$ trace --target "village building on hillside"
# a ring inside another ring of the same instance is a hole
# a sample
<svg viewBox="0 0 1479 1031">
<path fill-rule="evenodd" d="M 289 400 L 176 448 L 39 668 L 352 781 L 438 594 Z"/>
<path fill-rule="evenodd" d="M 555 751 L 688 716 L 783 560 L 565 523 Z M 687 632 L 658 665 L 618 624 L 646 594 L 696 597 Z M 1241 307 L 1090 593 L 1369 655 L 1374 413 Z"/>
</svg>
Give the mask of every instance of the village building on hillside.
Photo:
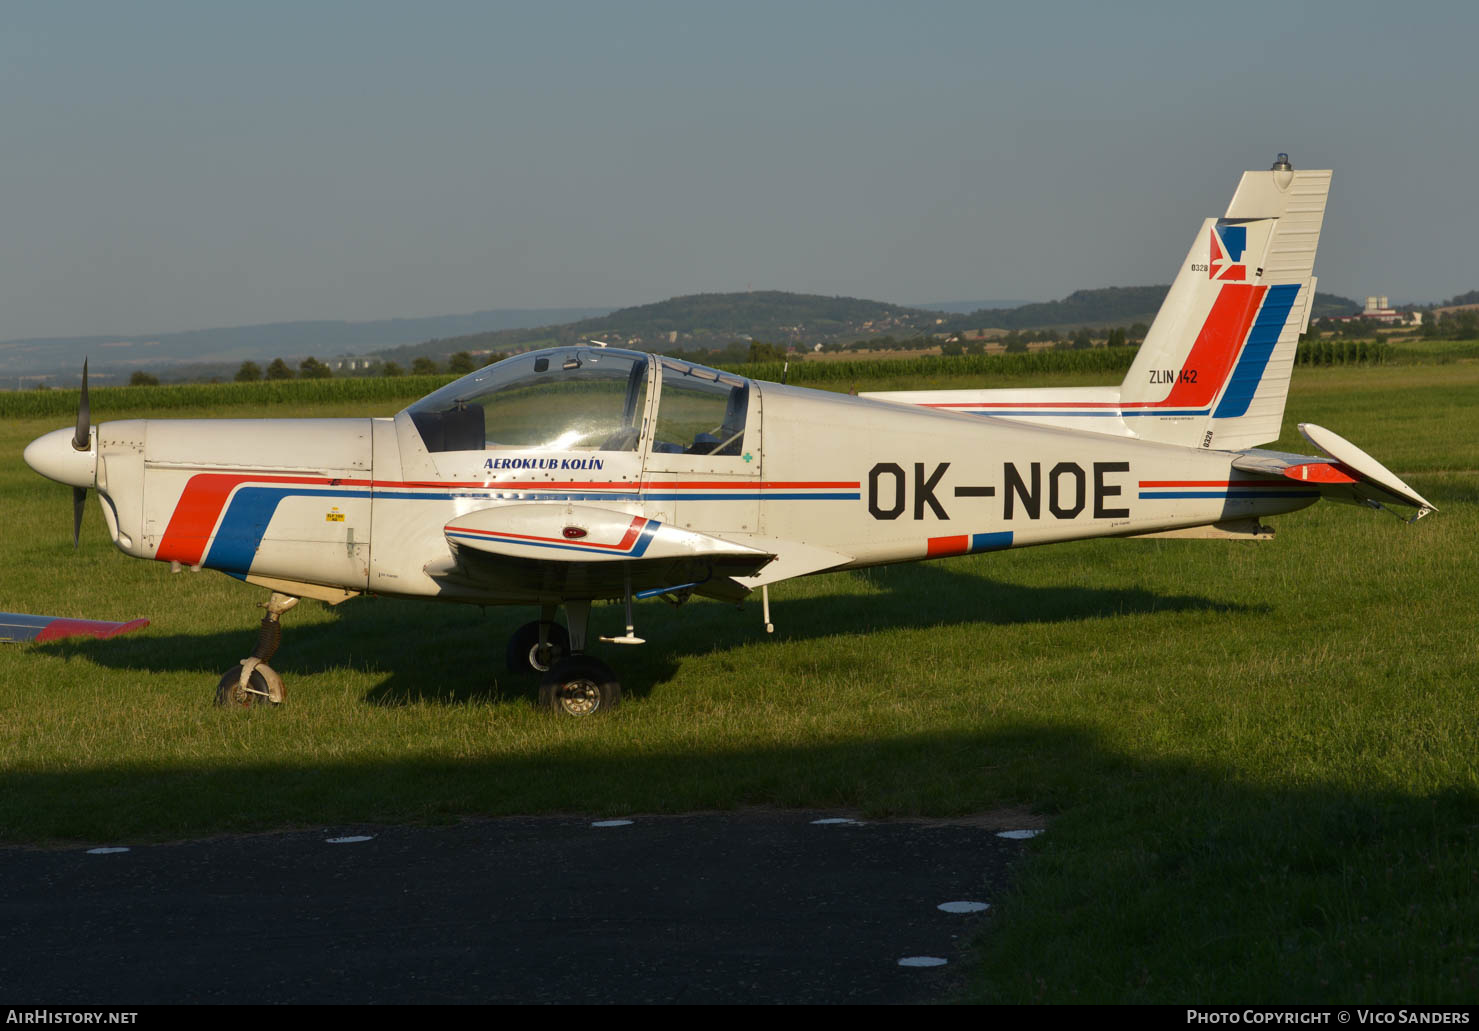
<svg viewBox="0 0 1479 1031">
<path fill-rule="evenodd" d="M 345 372 L 366 371 L 379 366 L 383 363 L 384 359 L 376 356 L 353 356 L 345 355 L 330 359 L 327 363 L 335 372 Z"/>
<path fill-rule="evenodd" d="M 1387 296 L 1371 295 L 1366 297 L 1364 309 L 1358 314 L 1346 316 L 1328 316 L 1326 321 L 1346 323 L 1360 321 L 1368 321 L 1394 325 L 1408 323 L 1416 325 L 1421 324 L 1423 315 L 1421 311 L 1403 311 L 1391 307 Z"/>
</svg>

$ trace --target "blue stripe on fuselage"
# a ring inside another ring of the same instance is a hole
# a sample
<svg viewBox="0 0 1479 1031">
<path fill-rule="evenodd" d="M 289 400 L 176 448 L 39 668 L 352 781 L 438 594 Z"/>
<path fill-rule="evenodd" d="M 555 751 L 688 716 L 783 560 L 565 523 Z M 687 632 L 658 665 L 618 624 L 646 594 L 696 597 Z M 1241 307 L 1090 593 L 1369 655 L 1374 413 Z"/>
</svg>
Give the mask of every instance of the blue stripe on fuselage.
<svg viewBox="0 0 1479 1031">
<path fill-rule="evenodd" d="M 487 494 L 466 491 L 416 493 L 401 491 L 374 491 L 339 488 L 314 489 L 296 485 L 276 486 L 243 486 L 232 496 L 202 563 L 203 567 L 244 575 L 250 572 L 252 562 L 279 504 L 287 497 L 320 497 L 340 499 L 369 498 L 384 500 L 446 500 L 476 498 L 497 501 L 495 487 Z M 813 500 L 860 500 L 860 493 L 774 493 L 749 491 L 745 493 L 683 494 L 548 493 L 525 489 L 517 492 L 531 501 L 644 501 Z M 644 554 L 659 523 L 650 519 L 631 555 L 636 558 Z"/>
<path fill-rule="evenodd" d="M 300 486 L 284 486 L 262 487 L 241 487 L 232 498 L 217 530 L 203 565 L 209 568 L 233 572 L 247 573 L 267 528 L 280 502 L 286 497 L 368 498 L 372 496 L 369 490 L 307 489 Z"/>
<path fill-rule="evenodd" d="M 981 533 L 972 534 L 970 538 L 970 553 L 1005 549 L 1012 547 L 1014 530 L 1005 532 Z"/>
</svg>

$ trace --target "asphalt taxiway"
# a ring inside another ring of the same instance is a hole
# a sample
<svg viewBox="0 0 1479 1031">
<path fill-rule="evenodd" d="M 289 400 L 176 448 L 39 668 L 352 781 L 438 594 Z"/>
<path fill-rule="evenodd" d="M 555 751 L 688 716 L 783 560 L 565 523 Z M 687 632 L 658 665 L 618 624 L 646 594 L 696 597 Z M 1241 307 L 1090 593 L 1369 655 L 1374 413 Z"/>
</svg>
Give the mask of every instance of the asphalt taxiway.
<svg viewBox="0 0 1479 1031">
<path fill-rule="evenodd" d="M 861 821 L 841 813 L 743 811 L 609 820 L 559 816 L 472 821 L 444 827 L 347 827 L 164 844 L 65 849 L 0 848 L 0 916 L 7 944 L 0 952 L 0 997 L 11 1003 L 904 1003 L 946 1000 L 965 983 L 971 941 L 983 928 L 1025 843 L 981 822 Z"/>
</svg>

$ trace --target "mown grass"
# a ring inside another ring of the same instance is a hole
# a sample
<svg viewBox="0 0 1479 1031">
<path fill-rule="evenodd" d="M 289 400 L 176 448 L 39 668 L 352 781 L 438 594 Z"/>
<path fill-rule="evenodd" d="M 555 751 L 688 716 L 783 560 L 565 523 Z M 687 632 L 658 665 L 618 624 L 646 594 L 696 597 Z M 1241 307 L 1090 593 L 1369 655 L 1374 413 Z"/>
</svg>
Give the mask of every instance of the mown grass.
<svg viewBox="0 0 1479 1031">
<path fill-rule="evenodd" d="M 0 540 L 0 608 L 103 618 L 152 617 L 148 630 L 114 640 L 0 648 L 0 840 L 125 842 L 270 828 L 539 812 L 610 814 L 758 805 L 852 807 L 871 815 L 961 815 L 1009 805 L 1035 809 L 1049 821 L 982 941 L 973 997 L 984 1000 L 1471 1002 L 1479 993 L 1479 733 L 1474 725 L 1479 519 L 1479 364 L 1299 369 L 1280 448 L 1308 452 L 1293 423 L 1312 420 L 1351 437 L 1443 509 L 1416 525 L 1329 503 L 1276 520 L 1275 542 L 1098 541 L 809 578 L 772 591 L 775 636 L 763 634 L 757 604 L 640 605 L 637 626 L 649 645 L 610 654 L 628 688 L 627 704 L 607 721 L 551 721 L 532 710 L 533 684 L 502 673 L 503 640 L 529 613 L 371 600 L 295 609 L 276 666 L 288 676 L 289 704 L 277 711 L 219 712 L 208 703 L 217 676 L 251 648 L 260 591 L 215 574 L 177 574 L 115 553 L 91 504 L 79 554 L 71 553 L 69 492 L 22 467 L 22 444 L 67 419 L 10 420 L 0 425 L 0 502 L 12 532 Z M 386 414 L 407 399 L 275 409 L 270 414 Z M 597 630 L 610 633 L 620 613 L 601 607 Z M 880 379 L 859 389 L 910 386 Z"/>
</svg>

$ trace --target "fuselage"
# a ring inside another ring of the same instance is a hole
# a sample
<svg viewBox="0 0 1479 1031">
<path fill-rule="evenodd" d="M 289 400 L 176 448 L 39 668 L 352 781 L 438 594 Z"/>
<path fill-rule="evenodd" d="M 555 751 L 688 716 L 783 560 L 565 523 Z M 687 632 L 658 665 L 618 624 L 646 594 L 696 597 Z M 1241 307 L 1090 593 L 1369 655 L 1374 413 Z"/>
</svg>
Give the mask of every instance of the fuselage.
<svg viewBox="0 0 1479 1031">
<path fill-rule="evenodd" d="M 462 426 L 470 406 L 455 390 L 436 406 L 420 403 L 390 419 L 128 420 L 97 425 L 95 484 L 114 542 L 125 553 L 267 582 L 490 604 L 579 594 L 581 579 L 497 585 L 442 575 L 449 555 L 448 527 L 462 517 L 507 505 L 550 505 L 553 524 L 566 506 L 592 506 L 746 545 L 777 556 L 771 567 L 745 582 L 755 585 L 829 568 L 857 567 L 1104 536 L 1127 536 L 1271 515 L 1304 507 L 1320 497 L 1316 486 L 1236 472 L 1229 453 L 968 415 L 741 379 L 678 361 L 602 352 L 598 359 L 630 368 L 585 392 L 556 397 L 507 389 L 485 405 L 473 432 Z M 611 383 L 612 425 L 590 431 L 544 427 L 603 403 L 602 383 Z M 551 553 L 605 545 L 550 540 Z M 611 588 L 591 582 L 592 596 L 608 596 Z"/>
</svg>

